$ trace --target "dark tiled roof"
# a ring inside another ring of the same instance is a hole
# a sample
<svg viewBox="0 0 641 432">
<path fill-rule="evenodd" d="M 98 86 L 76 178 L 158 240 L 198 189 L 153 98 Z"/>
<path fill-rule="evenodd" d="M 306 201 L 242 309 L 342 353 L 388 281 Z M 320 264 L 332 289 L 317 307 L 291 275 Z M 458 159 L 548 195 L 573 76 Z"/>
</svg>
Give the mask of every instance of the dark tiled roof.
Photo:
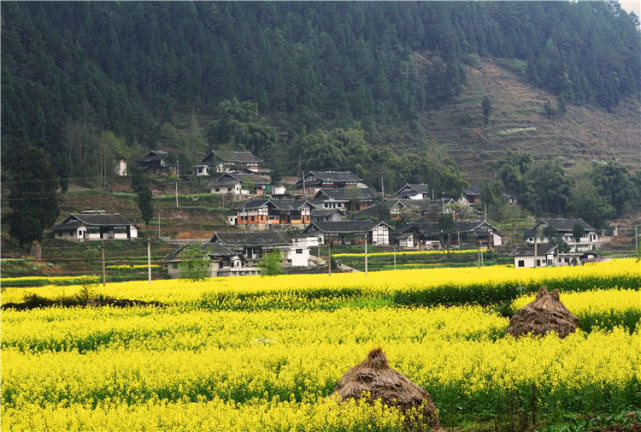
<svg viewBox="0 0 641 432">
<path fill-rule="evenodd" d="M 80 225 L 77 223 L 63 223 L 53 227 L 52 231 L 64 231 L 75 230 Z"/>
<path fill-rule="evenodd" d="M 481 191 L 480 188 L 473 186 L 471 186 L 464 190 L 464 195 L 475 196 L 479 196 L 481 195 Z"/>
<path fill-rule="evenodd" d="M 316 201 L 323 201 L 327 199 L 340 200 L 372 200 L 376 198 L 376 194 L 375 191 L 369 188 L 346 188 L 344 189 L 320 189 L 317 193 L 314 199 Z"/>
<path fill-rule="evenodd" d="M 322 232 L 335 233 L 367 233 L 379 224 L 368 220 L 361 221 L 351 221 L 329 222 L 314 222 L 304 231 L 306 231 L 313 227 Z"/>
<path fill-rule="evenodd" d="M 513 250 L 510 254 L 510 256 L 534 256 L 534 246 L 519 246 Z M 537 255 L 541 256 L 549 254 L 552 254 L 557 247 L 558 246 L 553 244 L 547 243 L 537 244 Z"/>
<path fill-rule="evenodd" d="M 261 208 L 267 205 L 267 203 L 271 200 L 268 198 L 262 198 L 260 199 L 255 199 L 239 203 L 232 208 L 236 210 L 256 209 Z"/>
<path fill-rule="evenodd" d="M 543 219 L 538 223 L 531 229 L 525 232 L 525 235 L 529 237 L 530 236 L 534 235 L 536 227 L 538 227 L 542 223 L 553 228 L 559 232 L 572 232 L 575 224 L 577 223 L 583 225 L 585 231 L 596 231 L 593 227 L 581 219 L 570 219 L 560 218 L 558 219 Z"/>
<path fill-rule="evenodd" d="M 233 175 L 242 181 L 240 182 L 248 182 L 250 181 L 258 185 L 266 185 L 271 183 L 271 179 L 267 176 L 263 176 L 255 174 L 247 173 L 236 173 Z"/>
<path fill-rule="evenodd" d="M 203 256 L 210 256 L 214 257 L 219 256 L 229 256 L 234 255 L 234 251 L 219 243 L 208 243 L 206 244 L 194 244 L 184 245 L 180 247 L 166 256 L 162 261 L 171 261 L 180 260 L 182 254 L 186 249 L 191 248 L 197 248 L 201 251 Z"/>
<path fill-rule="evenodd" d="M 344 216 L 345 212 L 339 209 L 312 209 L 311 215 L 314 217 L 328 216 L 332 215 L 336 213 L 337 213 Z"/>
<path fill-rule="evenodd" d="M 406 200 L 400 201 L 405 207 L 424 212 L 425 211 L 442 211 L 444 205 L 447 205 L 451 200 L 447 200 L 444 202 L 440 200 L 419 199 L 417 200 Z"/>
<path fill-rule="evenodd" d="M 423 194 L 425 193 L 429 193 L 429 186 L 426 184 L 406 184 L 395 194 L 398 195 L 402 195 L 404 190 L 409 189 L 410 189 L 418 194 L 419 193 Z"/>
<path fill-rule="evenodd" d="M 266 232 L 248 232 L 244 233 L 236 232 L 216 232 L 210 241 L 214 243 L 221 243 L 228 247 L 239 247 L 278 246 L 287 245 L 287 243 L 278 232 L 272 231 Z"/>
<path fill-rule="evenodd" d="M 130 221 L 121 215 L 117 213 L 113 214 L 87 214 L 82 213 L 78 214 L 73 214 L 62 223 L 65 224 L 69 223 L 71 218 L 74 218 L 86 225 L 99 226 L 126 226 L 133 225 Z"/>
<path fill-rule="evenodd" d="M 222 175 L 215 180 L 208 183 L 208 187 L 210 188 L 218 186 L 230 186 L 235 185 L 241 183 L 240 179 L 236 177 L 228 175 Z"/>
<path fill-rule="evenodd" d="M 301 200 L 279 199 L 272 199 L 268 202 L 277 209 L 280 210 L 298 210 L 307 205 L 311 205 L 305 200 Z"/>
<path fill-rule="evenodd" d="M 257 163 L 262 162 L 262 160 L 250 152 L 224 151 L 217 151 L 211 152 L 200 162 L 202 163 L 206 163 L 212 160 L 215 156 L 225 162 L 252 163 Z"/>
<path fill-rule="evenodd" d="M 332 182 L 362 182 L 363 179 L 349 171 L 310 171 L 309 174 L 314 176 L 318 178 L 323 181 Z"/>
<path fill-rule="evenodd" d="M 146 156 L 138 161 L 144 163 L 149 162 L 165 159 L 168 155 L 168 153 L 164 151 L 156 150 L 151 150 Z"/>
<path fill-rule="evenodd" d="M 452 232 L 459 232 L 463 233 L 466 232 L 487 233 L 489 229 L 483 221 L 455 221 Z M 401 230 L 403 232 L 407 232 L 415 230 L 424 235 L 436 235 L 440 234 L 439 222 L 420 222 L 408 225 Z M 492 229 L 496 232 L 499 232 L 495 229 Z"/>
</svg>

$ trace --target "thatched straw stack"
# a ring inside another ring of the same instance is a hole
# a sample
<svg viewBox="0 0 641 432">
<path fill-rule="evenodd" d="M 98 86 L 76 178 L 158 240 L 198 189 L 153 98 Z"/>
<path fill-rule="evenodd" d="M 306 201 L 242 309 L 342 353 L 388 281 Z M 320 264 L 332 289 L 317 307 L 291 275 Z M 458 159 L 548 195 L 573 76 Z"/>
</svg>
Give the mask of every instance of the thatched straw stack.
<svg viewBox="0 0 641 432">
<path fill-rule="evenodd" d="M 364 361 L 348 370 L 340 380 L 332 395 L 343 400 L 352 398 L 361 399 L 365 391 L 369 396 L 369 401 L 373 403 L 376 399 L 380 399 L 385 405 L 398 407 L 404 411 L 414 408 L 421 407 L 424 422 L 431 426 L 431 430 L 441 430 L 436 409 L 427 391 L 412 382 L 406 377 L 389 366 L 386 356 L 380 347 L 370 352 Z"/>
<path fill-rule="evenodd" d="M 535 300 L 522 308 L 512 317 L 506 332 L 516 337 L 527 334 L 542 335 L 548 332 L 554 331 L 562 338 L 575 331 L 579 323 L 578 318 L 571 313 L 560 301 L 558 289 L 556 289 L 549 293 L 545 287 L 542 287 L 537 295 Z"/>
</svg>

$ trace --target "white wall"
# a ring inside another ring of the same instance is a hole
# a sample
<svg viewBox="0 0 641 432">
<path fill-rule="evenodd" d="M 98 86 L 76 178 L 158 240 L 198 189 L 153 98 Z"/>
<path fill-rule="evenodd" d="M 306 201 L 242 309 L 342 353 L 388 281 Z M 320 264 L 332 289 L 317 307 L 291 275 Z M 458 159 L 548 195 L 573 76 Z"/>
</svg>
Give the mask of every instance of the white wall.
<svg viewBox="0 0 641 432">
<path fill-rule="evenodd" d="M 384 225 L 379 225 L 372 230 L 372 243 L 376 245 L 389 245 L 389 229 Z"/>
<path fill-rule="evenodd" d="M 287 259 L 291 266 L 296 267 L 307 267 L 309 264 L 309 259 L 310 253 L 308 247 L 298 246 L 292 246 L 288 251 L 287 255 Z"/>
</svg>

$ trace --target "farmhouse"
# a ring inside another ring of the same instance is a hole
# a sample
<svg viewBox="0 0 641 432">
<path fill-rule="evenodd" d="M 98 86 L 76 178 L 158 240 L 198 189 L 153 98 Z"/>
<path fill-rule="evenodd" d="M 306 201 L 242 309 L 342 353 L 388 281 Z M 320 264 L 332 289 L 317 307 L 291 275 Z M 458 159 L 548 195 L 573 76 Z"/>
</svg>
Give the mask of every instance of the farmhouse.
<svg viewBox="0 0 641 432">
<path fill-rule="evenodd" d="M 215 180 L 208 183 L 208 188 L 210 189 L 210 193 L 216 193 L 238 195 L 247 195 L 251 194 L 258 195 L 264 195 L 267 187 L 271 182 L 270 177 L 262 176 L 256 174 L 240 173 L 224 173 Z"/>
<path fill-rule="evenodd" d="M 312 209 L 311 218 L 312 222 L 338 222 L 344 220 L 345 214 L 344 210 L 336 209 L 317 209 Z"/>
<path fill-rule="evenodd" d="M 285 224 L 296 225 L 309 224 L 311 221 L 311 212 L 313 207 L 307 200 L 277 199 L 255 199 L 240 204 L 235 208 L 236 212 L 235 218 L 229 220 L 232 225 L 254 225 Z"/>
<path fill-rule="evenodd" d="M 470 204 L 481 204 L 481 190 L 477 187 L 471 186 L 464 190 L 462 200 Z"/>
<path fill-rule="evenodd" d="M 222 245 L 229 249 L 239 253 L 250 263 L 260 261 L 265 255 L 274 251 L 278 251 L 286 265 L 297 267 L 305 267 L 309 265 L 309 245 L 303 242 L 298 242 L 290 245 L 278 232 L 272 231 L 267 232 L 251 232 L 241 233 L 221 232 L 215 233 L 211 240 L 212 243 Z"/>
<path fill-rule="evenodd" d="M 313 222 L 304 230 L 303 234 L 311 234 L 318 235 L 323 243 L 336 242 L 341 244 L 345 244 L 353 242 L 358 243 L 366 238 L 368 243 L 378 245 L 390 245 L 390 236 L 389 231 L 393 228 L 384 222 L 377 223 L 367 220 L 362 221 L 321 222 Z"/>
<path fill-rule="evenodd" d="M 455 221 L 450 236 L 450 241 L 458 247 L 463 243 L 471 243 L 478 247 L 487 248 L 493 248 L 502 244 L 502 237 L 496 228 L 483 221 Z M 410 232 L 414 234 L 414 242 L 417 247 L 435 248 L 439 246 L 441 240 L 446 240 L 448 234 L 441 231 L 438 222 L 420 222 L 411 224 L 400 230 L 400 233 L 408 233 Z"/>
<path fill-rule="evenodd" d="M 514 259 L 514 264 L 515 268 L 530 268 L 537 267 L 554 266 L 559 263 L 559 259 L 558 246 L 550 243 L 537 244 L 537 249 L 536 254 L 533 246 L 521 246 L 514 249 L 510 254 Z"/>
<path fill-rule="evenodd" d="M 240 254 L 221 244 L 213 243 L 193 245 L 184 245 L 168 255 L 163 259 L 163 263 L 167 265 L 169 276 L 173 278 L 180 277 L 181 275 L 180 263 L 185 259 L 185 254 L 189 249 L 193 249 L 197 250 L 202 259 L 208 261 L 208 269 L 207 273 L 208 277 L 229 276 L 239 276 L 243 275 L 256 274 L 257 271 L 255 267 L 247 267 L 245 258 Z"/>
<path fill-rule="evenodd" d="M 81 213 L 72 214 L 65 219 L 61 224 L 56 225 L 53 229 L 56 239 L 75 241 L 96 240 L 120 240 L 133 239 L 137 238 L 137 227 L 124 217 L 118 213 L 112 214 L 107 214 L 103 211 L 90 211 Z"/>
<path fill-rule="evenodd" d="M 337 209 L 345 211 L 358 211 L 366 209 L 370 207 L 376 197 L 376 193 L 371 188 L 364 188 L 351 187 L 339 189 L 319 189 L 312 201 L 316 208 L 329 209 Z"/>
<path fill-rule="evenodd" d="M 169 165 L 167 161 L 168 152 L 157 150 L 152 150 L 144 157 L 136 161 L 136 166 L 143 169 L 147 172 L 151 171 L 155 171 L 157 173 L 166 172 L 168 173 L 169 169 Z"/>
<path fill-rule="evenodd" d="M 320 189 L 340 189 L 350 187 L 365 188 L 369 187 L 363 182 L 363 179 L 348 171 L 311 171 L 304 175 L 303 179 L 299 180 L 296 184 L 296 189 L 309 189 L 316 192 Z"/>
<path fill-rule="evenodd" d="M 546 236 L 545 232 L 546 228 L 551 228 L 561 235 L 562 239 L 568 245 L 570 253 L 580 253 L 595 250 L 599 244 L 599 236 L 597 231 L 591 226 L 581 219 L 570 219 L 561 218 L 557 219 L 542 219 L 531 229 L 525 232 L 524 236 L 528 245 L 533 245 L 536 237 L 536 243 L 548 243 L 552 240 Z M 575 239 L 573 232 L 576 224 L 583 228 L 583 234 L 579 239 Z"/>
<path fill-rule="evenodd" d="M 257 173 L 261 172 L 260 165 L 263 161 L 252 153 L 247 151 L 243 152 L 235 151 L 212 151 L 197 165 L 194 167 L 196 176 L 204 176 L 211 175 L 215 173 L 234 172 L 250 172 Z"/>
<path fill-rule="evenodd" d="M 401 199 L 420 200 L 425 199 L 429 199 L 430 190 L 428 185 L 424 184 L 406 184 L 395 193 L 395 197 Z"/>
</svg>

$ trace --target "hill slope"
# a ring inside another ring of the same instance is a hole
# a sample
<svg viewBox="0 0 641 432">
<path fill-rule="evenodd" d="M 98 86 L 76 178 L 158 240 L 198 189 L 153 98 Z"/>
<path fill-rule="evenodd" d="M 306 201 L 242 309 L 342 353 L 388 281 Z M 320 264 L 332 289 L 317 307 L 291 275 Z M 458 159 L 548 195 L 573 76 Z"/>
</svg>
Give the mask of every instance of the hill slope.
<svg viewBox="0 0 641 432">
<path fill-rule="evenodd" d="M 546 91 L 529 86 L 516 74 L 492 61 L 483 61 L 475 68 L 467 67 L 467 80 L 464 90 L 455 102 L 424 114 L 421 121 L 427 135 L 424 140 L 428 148 L 440 148 L 453 155 L 468 180 L 473 183 L 488 177 L 490 163 L 499 158 L 508 150 L 530 153 L 535 159 L 542 160 L 556 159 L 566 166 L 571 166 L 578 161 L 605 161 L 615 159 L 634 170 L 641 166 L 641 107 L 637 102 L 625 101 L 611 112 L 568 104 L 566 114 L 560 118 L 551 120 L 546 118 L 543 107 L 546 99 L 556 106 L 557 98 Z M 493 109 L 489 125 L 484 127 L 481 105 L 482 100 L 486 95 L 490 97 Z"/>
</svg>

